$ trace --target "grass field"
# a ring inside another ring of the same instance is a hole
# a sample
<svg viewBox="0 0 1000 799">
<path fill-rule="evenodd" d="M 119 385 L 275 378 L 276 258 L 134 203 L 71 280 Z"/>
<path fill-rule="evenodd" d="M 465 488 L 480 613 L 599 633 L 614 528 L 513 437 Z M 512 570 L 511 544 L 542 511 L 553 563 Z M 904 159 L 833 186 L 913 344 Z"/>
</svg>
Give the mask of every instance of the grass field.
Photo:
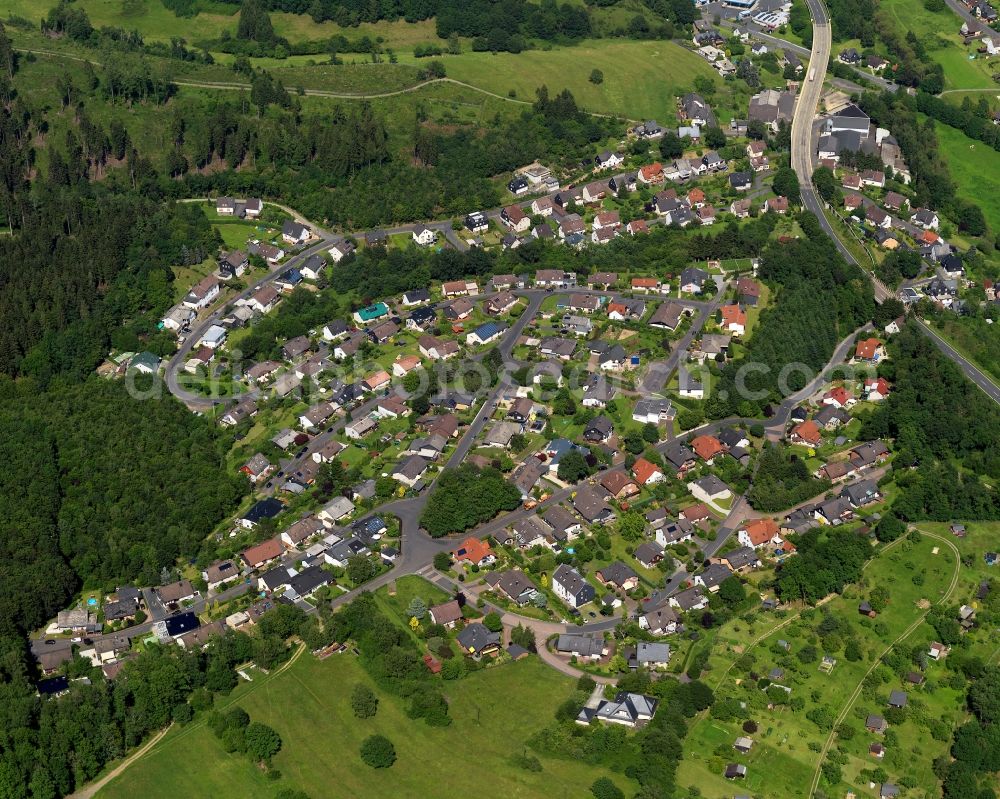
<svg viewBox="0 0 1000 799">
<path fill-rule="evenodd" d="M 990 227 L 995 230 L 1000 229 L 1000 153 L 986 145 L 969 138 L 955 128 L 939 123 L 936 127 L 939 146 L 948 164 L 951 176 L 956 185 L 958 195 L 980 206 Z"/>
<path fill-rule="evenodd" d="M 916 33 L 932 58 L 944 67 L 946 89 L 961 89 L 988 88 L 995 85 L 990 76 L 996 71 L 1000 60 L 994 58 L 988 59 L 977 55 L 973 61 L 969 59 L 969 54 L 974 54 L 978 44 L 966 46 L 959 35 L 961 19 L 947 7 L 940 11 L 929 11 L 920 0 L 881 0 L 879 7 L 881 12 L 896 23 L 902 36 L 911 31 Z"/>
<path fill-rule="evenodd" d="M 706 681 L 722 696 L 731 696 L 747 703 L 752 718 L 760 724 L 752 751 L 746 756 L 732 751 L 732 742 L 742 732 L 738 723 L 705 718 L 698 721 L 685 741 L 685 756 L 678 773 L 678 786 L 698 785 L 706 796 L 732 795 L 732 785 L 721 776 L 727 762 L 746 763 L 749 775 L 739 789 L 757 797 L 807 796 L 819 758 L 817 751 L 829 734 L 805 717 L 810 709 L 822 707 L 835 717 L 850 706 L 845 721 L 859 730 L 865 714 L 882 712 L 889 690 L 901 687 L 894 676 L 870 690 L 854 693 L 882 652 L 900 638 L 912 643 L 922 640 L 923 630 L 918 623 L 929 604 L 940 600 L 951 587 L 957 564 L 955 555 L 939 540 L 926 537 L 918 543 L 902 541 L 880 555 L 867 566 L 861 586 L 853 586 L 824 605 L 822 611 L 808 610 L 805 619 L 792 610 L 783 619 L 772 613 L 748 623 L 744 619 L 725 626 L 713 643 Z M 911 773 L 920 785 L 911 795 L 931 797 L 939 790 L 929 766 L 935 754 L 947 747 L 945 743 L 932 741 L 926 729 L 908 721 L 895 730 L 901 744 L 881 765 L 895 778 Z M 830 652 L 838 661 L 830 675 L 821 673 L 816 662 L 802 663 L 795 655 L 806 643 L 813 642 L 821 654 L 827 654 L 813 631 L 826 612 L 851 627 L 848 636 L 860 645 L 862 658 L 851 663 L 840 649 Z M 769 710 L 765 694 L 748 679 L 746 671 L 734 665 L 735 659 L 748 650 L 754 660 L 752 671 L 765 675 L 777 665 L 786 671 L 779 683 L 791 688 L 791 697 L 805 699 L 805 708 L 793 712 L 781 704 Z M 846 784 L 859 795 L 868 795 L 857 779 L 862 767 L 871 768 L 873 763 L 865 761 L 871 737 L 862 731 L 844 746 L 849 759 L 843 771 Z M 856 603 L 875 585 L 890 585 L 891 601 L 874 622 L 859 616 Z M 943 689 L 933 697 L 935 718 L 957 714 L 959 698 Z M 830 795 L 844 795 L 843 784 L 825 790 Z M 783 638 L 792 644 L 788 653 L 777 644 Z M 922 571 L 924 584 L 916 585 L 911 578 Z M 920 751 L 919 763 L 914 762 L 913 750 Z"/>
<path fill-rule="evenodd" d="M 312 797 L 342 797 L 437 799 L 465 796 L 487 783 L 496 795 L 518 799 L 576 799 L 589 793 L 589 785 L 605 771 L 581 763 L 542 757 L 543 770 L 536 774 L 511 765 L 508 758 L 522 751 L 525 739 L 550 721 L 557 706 L 571 692 L 574 682 L 534 658 L 476 673 L 460 681 L 445 684 L 453 725 L 437 729 L 407 718 L 401 700 L 381 694 L 378 713 L 372 720 L 358 721 L 353 716 L 348 695 L 355 682 L 369 682 L 356 657 L 344 653 L 322 661 L 305 654 L 285 672 L 257 687 L 243 683 L 231 697 L 255 719 L 271 725 L 282 737 L 283 747 L 273 763 L 284 777 L 273 783 L 243 757 L 228 755 L 200 720 L 185 728 L 172 731 L 144 757 L 97 795 L 102 799 L 175 799 L 179 797 L 270 797 L 282 786 L 296 786 Z M 383 733 L 393 741 L 399 759 L 390 769 L 371 770 L 358 757 L 359 742 L 372 733 Z M 636 785 L 619 774 L 613 779 L 630 794 Z"/>
<path fill-rule="evenodd" d="M 449 77 L 456 79 L 504 96 L 513 90 L 517 98 L 532 101 L 539 85 L 546 84 L 551 95 L 567 87 L 581 106 L 588 110 L 625 116 L 634 119 L 657 118 L 664 122 L 672 118 L 676 105 L 675 95 L 691 89 L 695 76 L 717 77 L 707 62 L 690 51 L 670 42 L 652 41 L 593 40 L 571 47 L 526 51 L 519 54 L 466 53 L 443 59 Z M 593 68 L 599 68 L 604 74 L 604 82 L 597 86 L 588 80 Z"/>
<path fill-rule="evenodd" d="M 216 39 L 225 31 L 235 34 L 238 21 L 239 4 L 204 2 L 205 10 L 191 18 L 178 17 L 158 0 L 145 0 L 128 6 L 120 0 L 76 0 L 76 5 L 85 10 L 95 27 L 111 26 L 137 30 L 149 41 L 168 41 L 175 36 L 185 38 L 189 44 L 197 40 Z M 368 35 L 372 39 L 381 38 L 387 47 L 401 48 L 436 39 L 434 20 L 416 23 L 396 22 L 363 23 L 353 28 L 343 28 L 331 22 L 316 23 L 306 14 L 272 12 L 270 16 L 276 33 L 292 42 L 323 39 L 340 34 L 354 41 Z M 39 22 L 55 2 L 50 3 L 37 0 L 1 0 L 0 15 L 14 14 Z"/>
</svg>

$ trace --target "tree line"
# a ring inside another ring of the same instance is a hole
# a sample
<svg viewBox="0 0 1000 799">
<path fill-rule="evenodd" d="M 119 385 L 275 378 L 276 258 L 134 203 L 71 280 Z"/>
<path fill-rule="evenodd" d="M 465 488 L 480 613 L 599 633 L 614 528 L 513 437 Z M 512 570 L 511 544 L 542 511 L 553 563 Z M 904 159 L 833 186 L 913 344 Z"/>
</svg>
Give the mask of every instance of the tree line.
<svg viewBox="0 0 1000 799">
<path fill-rule="evenodd" d="M 864 418 L 860 439 L 893 438 L 893 476 L 901 491 L 891 510 L 905 521 L 971 519 L 1000 520 L 1000 496 L 992 485 L 1000 476 L 1000 426 L 995 403 L 969 381 L 958 367 L 935 347 L 931 339 L 918 330 L 914 321 L 889 341 L 890 358 L 880 367 L 880 372 L 894 383 L 890 396 Z"/>
<path fill-rule="evenodd" d="M 945 160 L 939 150 L 933 119 L 919 120 L 916 113 L 920 101 L 904 92 L 878 94 L 866 91 L 859 100 L 859 106 L 880 126 L 891 130 L 899 145 L 912 175 L 912 187 L 915 193 L 914 206 L 930 207 L 945 212 L 958 223 L 960 229 L 973 235 L 983 235 L 987 229 L 981 209 L 975 204 L 958 197 Z"/>
<path fill-rule="evenodd" d="M 722 368 L 721 385 L 726 391 L 714 391 L 705 404 L 705 412 L 714 419 L 732 415 L 759 416 L 764 404 L 782 399 L 779 379 L 788 364 L 801 364 L 811 369 L 812 375 L 795 370 L 788 377 L 788 389 L 798 390 L 824 368 L 839 341 L 870 319 L 874 310 L 874 300 L 870 285 L 862 271 L 844 260 L 811 213 L 804 212 L 797 217 L 806 235 L 789 242 L 771 242 L 763 251 L 758 275 L 775 289 L 775 303 L 763 311 L 741 358 Z M 765 398 L 758 400 L 741 398 L 747 393 L 736 388 L 737 375 L 745 364 L 763 365 L 746 375 L 745 386 L 750 392 L 762 392 Z"/>
</svg>

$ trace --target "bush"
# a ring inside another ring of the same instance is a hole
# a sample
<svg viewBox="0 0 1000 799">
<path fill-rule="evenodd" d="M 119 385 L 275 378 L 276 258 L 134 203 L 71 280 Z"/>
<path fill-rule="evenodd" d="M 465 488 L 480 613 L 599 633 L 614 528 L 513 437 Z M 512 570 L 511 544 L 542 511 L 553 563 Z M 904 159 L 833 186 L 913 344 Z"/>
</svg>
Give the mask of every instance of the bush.
<svg viewBox="0 0 1000 799">
<path fill-rule="evenodd" d="M 372 689 L 361 683 L 354 685 L 351 696 L 351 704 L 355 717 L 359 719 L 366 719 L 375 716 L 378 708 L 378 699 Z"/>
<path fill-rule="evenodd" d="M 594 781 L 591 787 L 591 792 L 596 799 L 624 799 L 624 793 L 609 777 L 602 777 Z"/>
<path fill-rule="evenodd" d="M 446 571 L 450 569 L 451 565 L 451 556 L 446 552 L 442 551 L 435 554 L 433 562 L 434 568 L 440 571 Z"/>
<path fill-rule="evenodd" d="M 512 759 L 513 764 L 525 770 L 533 772 L 542 772 L 542 765 L 540 761 L 537 757 L 522 753 L 513 756 Z"/>
<path fill-rule="evenodd" d="M 371 735 L 363 741 L 360 748 L 360 755 L 363 762 L 373 768 L 387 768 L 393 765 L 396 759 L 396 753 L 392 742 L 383 735 Z"/>
</svg>

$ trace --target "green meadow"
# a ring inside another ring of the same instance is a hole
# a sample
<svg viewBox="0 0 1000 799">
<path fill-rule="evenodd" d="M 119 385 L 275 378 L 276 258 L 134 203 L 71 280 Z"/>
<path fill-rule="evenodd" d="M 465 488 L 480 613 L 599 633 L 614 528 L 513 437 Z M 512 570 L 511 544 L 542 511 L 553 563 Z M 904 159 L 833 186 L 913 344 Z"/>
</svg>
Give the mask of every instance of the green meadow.
<svg viewBox="0 0 1000 799">
<path fill-rule="evenodd" d="M 305 653 L 285 671 L 269 679 L 255 672 L 255 683 L 243 683 L 224 704 L 239 704 L 255 719 L 272 726 L 282 737 L 282 749 L 273 762 L 283 777 L 275 783 L 242 756 L 227 754 L 201 719 L 170 732 L 145 755 L 98 794 L 99 799 L 175 799 L 180 796 L 227 798 L 271 796 L 282 787 L 296 787 L 313 797 L 348 796 L 394 799 L 440 799 L 470 795 L 488 783 L 491 792 L 518 799 L 575 799 L 588 794 L 592 781 L 608 772 L 579 762 L 540 757 L 544 770 L 535 773 L 515 767 L 509 759 L 524 750 L 524 741 L 552 720 L 555 709 L 573 690 L 574 681 L 532 658 L 478 672 L 443 686 L 454 722 L 447 728 L 435 728 L 407 718 L 402 700 L 379 692 L 379 709 L 374 719 L 359 721 L 353 717 L 349 695 L 355 682 L 369 682 L 356 657 L 346 652 L 321 661 Z M 365 737 L 377 733 L 388 736 L 395 745 L 398 759 L 390 769 L 373 770 L 361 762 L 357 750 Z M 636 786 L 620 774 L 613 779 L 631 793 Z"/>
<path fill-rule="evenodd" d="M 741 793 L 775 799 L 809 795 L 828 738 L 846 757 L 841 784 L 823 787 L 827 795 L 843 795 L 846 789 L 862 795 L 868 787 L 859 780 L 860 769 L 873 767 L 867 759 L 868 744 L 874 739 L 863 728 L 868 713 L 884 713 L 888 691 L 904 687 L 893 674 L 882 681 L 878 660 L 888 649 L 933 638 L 921 620 L 931 605 L 957 595 L 958 556 L 941 539 L 924 536 L 920 542 L 901 540 L 882 550 L 866 567 L 861 583 L 824 602 L 821 608 L 788 607 L 778 612 L 735 620 L 721 630 L 713 642 L 704 680 L 716 690 L 717 699 L 731 697 L 747 704 L 750 717 L 759 724 L 750 753 L 745 755 L 732 749 L 733 740 L 744 734 L 741 722 L 709 717 L 699 718 L 684 744 L 686 752 L 678 773 L 678 786 L 698 785 L 706 796 L 718 797 Z M 909 772 L 920 786 L 910 795 L 930 797 L 940 793 L 930 766 L 934 752 L 944 751 L 948 744 L 933 741 L 926 728 L 908 720 L 894 731 L 900 745 L 881 764 L 896 780 Z M 912 697 L 951 722 L 958 718 L 962 698 L 956 692 L 934 690 L 928 674 L 927 697 Z M 790 689 L 789 702 L 772 705 L 756 680 L 777 667 L 785 671 L 775 682 Z M 889 586 L 890 600 L 874 621 L 858 614 L 857 606 L 877 586 Z M 807 717 L 814 710 L 852 726 L 857 734 L 845 742 L 831 735 L 831 725 L 821 726 Z M 827 651 L 815 630 L 828 615 L 840 628 L 838 648 Z M 747 779 L 736 787 L 722 776 L 727 763 L 747 764 Z M 821 672 L 819 660 L 825 654 L 837 659 L 831 673 Z M 857 643 L 860 657 L 851 661 L 843 649 L 849 639 Z M 816 658 L 797 657 L 806 646 L 814 646 Z M 799 709 L 791 709 L 790 702 L 802 701 Z M 787 651 L 778 642 L 784 640 L 790 645 Z M 914 751 L 923 753 L 915 763 Z M 879 679 L 868 676 L 877 669 Z"/>
</svg>

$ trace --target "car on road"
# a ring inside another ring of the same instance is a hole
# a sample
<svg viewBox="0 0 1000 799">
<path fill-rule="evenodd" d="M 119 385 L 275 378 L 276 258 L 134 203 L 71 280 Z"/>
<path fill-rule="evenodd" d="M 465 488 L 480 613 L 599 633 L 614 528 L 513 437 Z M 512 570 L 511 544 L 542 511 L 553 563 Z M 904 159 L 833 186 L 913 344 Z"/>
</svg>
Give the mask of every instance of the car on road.
<svg viewBox="0 0 1000 799">
<path fill-rule="evenodd" d="M 55 640 L 51 639 L 46 639 L 44 642 L 45 645 L 53 645 L 56 643 Z"/>
</svg>

